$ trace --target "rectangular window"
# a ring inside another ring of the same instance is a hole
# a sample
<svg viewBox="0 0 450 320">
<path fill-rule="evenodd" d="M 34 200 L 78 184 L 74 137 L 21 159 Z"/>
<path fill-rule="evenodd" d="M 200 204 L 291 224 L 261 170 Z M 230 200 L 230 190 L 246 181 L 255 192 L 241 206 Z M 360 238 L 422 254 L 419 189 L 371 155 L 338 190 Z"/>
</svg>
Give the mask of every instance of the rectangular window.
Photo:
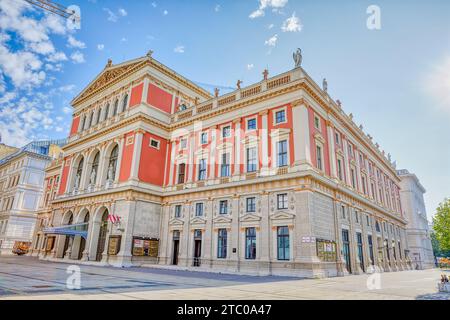
<svg viewBox="0 0 450 320">
<path fill-rule="evenodd" d="M 198 180 L 205 180 L 206 178 L 206 159 L 201 159 L 199 165 Z"/>
<path fill-rule="evenodd" d="M 201 144 L 207 144 L 208 142 L 208 136 L 207 132 L 203 132 L 202 134 L 201 132 Z"/>
<path fill-rule="evenodd" d="M 340 145 L 339 132 L 338 134 L 336 131 L 335 136 L 336 145 Z"/>
<path fill-rule="evenodd" d="M 230 176 L 230 154 L 228 153 L 223 153 L 222 156 L 221 173 L 221 177 L 226 177 Z"/>
<path fill-rule="evenodd" d="M 319 170 L 323 170 L 322 159 L 322 150 L 321 146 L 317 145 L 316 148 L 317 163 L 317 167 Z"/>
<path fill-rule="evenodd" d="M 286 165 L 288 164 L 287 157 L 287 140 L 283 140 L 278 142 L 278 150 L 277 163 L 278 167 L 288 166 Z"/>
<path fill-rule="evenodd" d="M 249 119 L 247 122 L 247 130 L 255 130 L 257 128 L 256 125 L 256 119 Z"/>
<path fill-rule="evenodd" d="M 279 210 L 282 209 L 288 209 L 288 195 L 286 194 L 278 194 L 277 197 L 277 207 Z"/>
<path fill-rule="evenodd" d="M 346 219 L 346 217 L 345 206 L 341 206 L 342 218 L 342 219 Z"/>
<path fill-rule="evenodd" d="M 202 216 L 203 216 L 203 203 L 196 203 L 196 209 L 195 214 L 197 217 Z"/>
<path fill-rule="evenodd" d="M 156 149 L 159 149 L 160 142 L 159 141 L 154 139 L 150 139 L 150 146 Z"/>
<path fill-rule="evenodd" d="M 228 212 L 228 201 L 226 200 L 221 200 L 219 204 L 219 214 L 227 214 Z"/>
<path fill-rule="evenodd" d="M 363 247 L 362 238 L 362 234 L 358 232 L 356 234 L 357 242 L 358 256 L 360 264 L 360 268 L 364 271 L 365 268 L 364 263 Z"/>
<path fill-rule="evenodd" d="M 368 235 L 368 240 L 369 250 L 370 260 L 372 265 L 374 265 L 374 259 L 373 246 L 373 242 L 372 235 Z"/>
<path fill-rule="evenodd" d="M 314 119 L 314 125 L 316 129 L 320 129 L 320 120 L 318 116 L 315 116 Z"/>
<path fill-rule="evenodd" d="M 187 145 L 187 139 L 181 139 L 180 142 L 180 149 L 186 149 Z"/>
<path fill-rule="evenodd" d="M 356 223 L 359 223 L 359 216 L 358 211 L 355 211 L 355 219 Z"/>
<path fill-rule="evenodd" d="M 181 164 L 179 164 L 178 175 L 178 184 L 183 184 L 185 181 L 185 164 L 183 163 Z"/>
<path fill-rule="evenodd" d="M 356 188 L 355 172 L 356 171 L 352 168 L 350 172 L 351 172 L 351 177 L 352 187 L 355 188 Z"/>
<path fill-rule="evenodd" d="M 275 120 L 276 124 L 282 123 L 286 122 L 286 117 L 285 110 L 280 110 L 275 113 Z"/>
<path fill-rule="evenodd" d="M 251 213 L 257 212 L 256 211 L 256 199 L 255 197 L 251 197 L 246 199 L 246 212 Z"/>
<path fill-rule="evenodd" d="M 370 219 L 368 215 L 366 215 L 366 222 L 367 226 L 370 226 Z"/>
<path fill-rule="evenodd" d="M 343 180 L 342 167 L 342 162 L 339 158 L 337 161 L 338 166 L 337 171 L 338 169 L 338 176 L 339 180 L 343 181 L 341 180 Z"/>
<path fill-rule="evenodd" d="M 225 138 L 230 137 L 231 133 L 231 127 L 229 126 L 225 126 L 227 127 L 223 127 L 222 130 L 222 137 Z"/>
<path fill-rule="evenodd" d="M 282 227 L 277 227 L 277 259 L 280 260 L 289 260 L 290 258 L 289 237 L 289 228 L 286 226 L 280 226 Z"/>
<path fill-rule="evenodd" d="M 245 243 L 245 258 L 253 260 L 256 259 L 256 230 L 254 227 L 250 227 L 245 229 L 245 234 L 246 238 Z"/>
<path fill-rule="evenodd" d="M 249 147 L 251 148 L 247 148 L 247 172 L 255 172 L 257 169 L 257 156 L 256 147 Z"/>
<path fill-rule="evenodd" d="M 218 247 L 217 258 L 223 259 L 227 257 L 227 230 L 225 229 L 219 229 L 218 232 Z"/>
<path fill-rule="evenodd" d="M 363 193 L 366 194 L 367 194 L 366 185 L 366 179 L 363 175 L 362 179 L 362 183 Z"/>
<path fill-rule="evenodd" d="M 175 208 L 175 218 L 180 218 L 181 216 L 181 210 L 182 206 L 180 205 L 176 205 Z"/>
</svg>

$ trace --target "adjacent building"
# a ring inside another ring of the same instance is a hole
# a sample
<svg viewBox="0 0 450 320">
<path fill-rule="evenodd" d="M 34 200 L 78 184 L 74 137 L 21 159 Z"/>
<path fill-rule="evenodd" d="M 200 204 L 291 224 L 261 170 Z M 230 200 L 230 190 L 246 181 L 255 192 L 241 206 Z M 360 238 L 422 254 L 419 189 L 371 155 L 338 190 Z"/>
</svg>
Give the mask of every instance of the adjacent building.
<svg viewBox="0 0 450 320">
<path fill-rule="evenodd" d="M 435 261 L 432 246 L 429 225 L 423 196 L 426 191 L 415 174 L 404 169 L 397 172 L 401 180 L 400 184 L 401 188 L 400 193 L 404 214 L 408 221 L 406 230 L 412 263 L 412 267 L 416 269 L 423 269 L 435 267 Z"/>
<path fill-rule="evenodd" d="M 51 203 L 51 225 L 43 228 L 40 237 L 52 239 L 46 259 L 98 262 L 103 265 L 126 266 L 151 264 L 174 265 L 229 272 L 288 275 L 312 277 L 363 273 L 375 268 L 384 271 L 409 269 L 408 247 L 405 230 L 406 224 L 400 200 L 400 179 L 389 157 L 343 110 L 341 104 L 328 95 L 325 81 L 323 87 L 318 86 L 301 66 L 301 52 L 294 53 L 295 69 L 271 77 L 265 69 L 261 81 L 244 88 L 238 80 L 235 91 L 222 95 L 216 89 L 213 95 L 153 58 L 150 51 L 146 56 L 115 65 L 110 60 L 105 68 L 73 101 L 73 122 L 61 165 L 58 193 Z"/>
<path fill-rule="evenodd" d="M 31 242 L 36 219 L 36 211 L 43 192 L 44 171 L 51 158 L 51 156 L 66 140 L 58 140 L 56 141 L 38 141 L 32 142 L 14 152 L 11 152 L 0 160 L 0 254 L 12 254 L 12 248 L 16 242 L 23 242 L 27 243 Z"/>
</svg>

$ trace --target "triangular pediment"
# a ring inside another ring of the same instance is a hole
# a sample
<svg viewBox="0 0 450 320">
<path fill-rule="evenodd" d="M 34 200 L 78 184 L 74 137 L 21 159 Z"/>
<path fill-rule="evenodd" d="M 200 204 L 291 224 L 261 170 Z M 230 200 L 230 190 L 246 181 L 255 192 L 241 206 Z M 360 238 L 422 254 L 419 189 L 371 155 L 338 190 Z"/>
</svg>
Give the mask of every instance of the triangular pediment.
<svg viewBox="0 0 450 320">
<path fill-rule="evenodd" d="M 192 224 L 205 224 L 206 222 L 207 221 L 203 218 L 199 217 L 195 217 L 191 219 L 190 222 Z"/>
<path fill-rule="evenodd" d="M 273 220 L 279 220 L 292 219 L 296 216 L 295 215 L 289 212 L 285 211 L 281 211 L 270 215 L 270 219 Z"/>
<path fill-rule="evenodd" d="M 174 218 L 170 220 L 169 223 L 171 225 L 183 225 L 184 223 L 185 222 L 181 219 L 177 218 Z"/>
<path fill-rule="evenodd" d="M 141 58 L 115 65 L 108 63 L 105 68 L 92 82 L 88 84 L 78 96 L 72 101 L 72 105 L 76 105 L 85 99 L 97 93 L 105 88 L 110 85 L 116 83 L 121 80 L 128 76 L 133 72 L 138 70 L 145 65 L 145 58 Z"/>
<path fill-rule="evenodd" d="M 229 223 L 233 220 L 230 217 L 221 215 L 222 216 L 219 216 L 213 219 L 214 223 Z"/>
<path fill-rule="evenodd" d="M 240 218 L 240 221 L 243 222 L 256 222 L 261 220 L 261 217 L 254 214 L 246 214 Z"/>
</svg>

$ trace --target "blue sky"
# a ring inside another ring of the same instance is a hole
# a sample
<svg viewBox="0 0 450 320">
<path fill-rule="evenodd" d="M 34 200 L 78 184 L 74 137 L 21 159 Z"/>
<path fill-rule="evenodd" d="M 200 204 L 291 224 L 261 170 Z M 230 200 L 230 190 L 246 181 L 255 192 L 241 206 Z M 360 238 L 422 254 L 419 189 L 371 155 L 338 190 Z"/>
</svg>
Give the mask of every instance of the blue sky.
<svg viewBox="0 0 450 320">
<path fill-rule="evenodd" d="M 197 82 L 233 88 L 239 78 L 247 85 L 261 80 L 261 71 L 267 67 L 272 76 L 293 68 L 292 53 L 299 46 L 303 51 L 303 67 L 319 83 L 326 76 L 331 97 L 342 100 L 344 111 L 354 113 L 354 118 L 397 162 L 399 168 L 406 168 L 416 173 L 427 190 L 426 198 L 428 214 L 432 214 L 440 201 L 450 194 L 450 1 L 389 0 L 351 1 L 323 0 L 319 1 L 271 0 L 212 1 L 94 0 L 77 1 L 57 0 L 64 5 L 79 5 L 81 12 L 81 30 L 70 30 L 62 19 L 33 8 L 21 0 L 0 0 L 0 132 L 4 143 L 19 146 L 32 139 L 58 138 L 67 136 L 71 118 L 70 100 L 103 69 L 109 57 L 116 63 L 142 56 L 151 48 L 154 52 L 154 57 L 183 75 Z M 369 30 L 366 25 L 368 5 L 378 5 L 381 11 L 381 30 Z"/>
</svg>

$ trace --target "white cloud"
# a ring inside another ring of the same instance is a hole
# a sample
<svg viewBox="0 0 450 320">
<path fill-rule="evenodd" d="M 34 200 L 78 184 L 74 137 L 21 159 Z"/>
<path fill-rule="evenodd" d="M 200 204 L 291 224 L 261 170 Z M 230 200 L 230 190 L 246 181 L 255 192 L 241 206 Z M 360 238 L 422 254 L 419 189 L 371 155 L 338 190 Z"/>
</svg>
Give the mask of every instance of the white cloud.
<svg viewBox="0 0 450 320">
<path fill-rule="evenodd" d="M 126 42 L 129 40 L 125 37 L 122 37 L 120 41 L 122 42 Z"/>
<path fill-rule="evenodd" d="M 85 43 L 76 39 L 71 35 L 69 35 L 68 40 L 68 46 L 72 48 L 78 48 L 82 49 L 87 47 L 86 46 Z"/>
<path fill-rule="evenodd" d="M 168 15 L 168 10 L 164 10 L 163 13 L 163 15 Z"/>
<path fill-rule="evenodd" d="M 120 7 L 118 11 L 119 15 L 121 15 L 123 17 L 127 16 L 127 11 L 125 9 L 121 8 Z"/>
<path fill-rule="evenodd" d="M 75 51 L 77 52 L 72 53 L 70 57 L 75 64 L 77 64 L 84 63 L 85 61 L 84 54 L 79 51 Z"/>
<path fill-rule="evenodd" d="M 250 63 L 252 64 L 247 64 L 247 70 L 252 70 L 254 68 L 254 64 Z"/>
<path fill-rule="evenodd" d="M 104 44 L 98 44 L 97 47 L 98 50 L 100 51 L 104 50 L 104 46 L 105 48 Z"/>
<path fill-rule="evenodd" d="M 272 23 L 273 24 L 269 24 L 268 27 L 269 30 L 273 29 L 275 25 Z"/>
<path fill-rule="evenodd" d="M 62 113 L 68 114 L 72 113 L 72 108 L 71 108 L 67 106 L 64 106 L 62 111 L 64 112 Z"/>
<path fill-rule="evenodd" d="M 175 53 L 184 53 L 185 51 L 185 47 L 183 45 L 179 45 L 175 47 L 174 50 Z"/>
<path fill-rule="evenodd" d="M 152 2 L 151 4 L 153 8 L 156 8 L 157 7 L 157 3 L 156 2 Z"/>
<path fill-rule="evenodd" d="M 425 78 L 424 83 L 425 92 L 433 99 L 435 103 L 435 107 L 439 110 L 446 112 L 450 115 L 450 55 L 443 59 L 440 63 L 433 66 Z"/>
<path fill-rule="evenodd" d="M 285 32 L 299 32 L 301 31 L 303 26 L 301 23 L 300 19 L 297 17 L 296 16 L 295 11 L 292 16 L 284 21 L 282 27 L 282 31 Z"/>
<path fill-rule="evenodd" d="M 249 16 L 249 18 L 253 19 L 264 16 L 265 14 L 265 10 L 268 8 L 272 8 L 273 13 L 274 12 L 279 12 L 279 10 L 285 6 L 288 2 L 288 0 L 260 0 L 259 3 L 259 8 L 251 13 Z"/>
<path fill-rule="evenodd" d="M 103 8 L 104 11 L 107 12 L 108 16 L 107 20 L 111 22 L 117 22 L 118 20 L 118 16 L 112 11 L 108 8 Z"/>
<path fill-rule="evenodd" d="M 278 37 L 278 35 L 276 34 L 270 38 L 269 39 L 265 41 L 265 45 L 272 47 L 275 47 L 277 43 Z"/>
<path fill-rule="evenodd" d="M 221 5 L 220 4 L 216 4 L 214 8 L 215 13 L 216 12 L 219 12 L 221 9 Z"/>
<path fill-rule="evenodd" d="M 58 88 L 59 91 L 62 92 L 72 92 L 75 88 L 76 86 L 73 84 L 68 84 L 70 85 L 65 85 Z"/>
</svg>

